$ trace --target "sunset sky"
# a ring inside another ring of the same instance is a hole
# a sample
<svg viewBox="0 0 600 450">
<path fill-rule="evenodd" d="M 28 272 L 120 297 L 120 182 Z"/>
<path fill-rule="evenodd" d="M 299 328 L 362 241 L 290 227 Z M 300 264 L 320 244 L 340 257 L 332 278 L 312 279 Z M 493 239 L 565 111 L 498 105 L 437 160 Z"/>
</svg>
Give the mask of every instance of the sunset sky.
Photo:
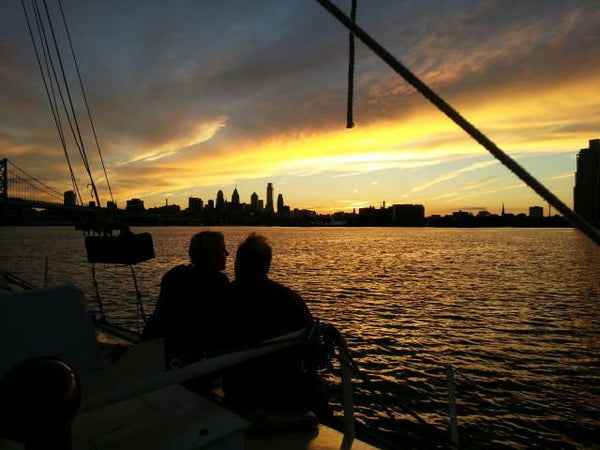
<svg viewBox="0 0 600 450">
<path fill-rule="evenodd" d="M 264 199 L 268 181 L 290 206 L 330 212 L 386 203 L 424 203 L 427 215 L 462 210 L 499 212 L 503 202 L 508 212 L 522 212 L 532 205 L 548 205 L 411 88 L 361 43 L 356 46 L 355 129 L 345 129 L 348 51 L 348 32 L 313 0 L 239 1 L 62 0 L 113 190 L 120 208 L 128 198 L 142 198 L 149 207 L 175 202 L 185 208 L 189 196 L 214 199 L 219 188 L 228 198 L 236 185 L 244 203 L 254 190 Z M 576 152 L 600 135 L 600 5 L 599 1 L 438 1 L 358 0 L 358 24 L 571 207 Z M 67 166 L 50 111 L 19 0 L 3 0 L 0 18 L 0 158 L 6 158 L 61 191 L 71 188 Z M 103 204 L 109 199 L 90 131 L 86 129 L 86 144 Z M 79 181 L 86 201 L 91 199 L 82 168 L 77 164 Z M 347 12 L 351 1 L 335 2 Z"/>
</svg>

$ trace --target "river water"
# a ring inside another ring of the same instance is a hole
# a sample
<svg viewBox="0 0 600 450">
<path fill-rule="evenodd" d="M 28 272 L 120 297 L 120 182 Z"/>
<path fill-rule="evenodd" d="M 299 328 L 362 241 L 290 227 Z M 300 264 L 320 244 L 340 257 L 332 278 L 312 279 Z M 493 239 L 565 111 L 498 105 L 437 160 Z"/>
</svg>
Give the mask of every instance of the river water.
<svg viewBox="0 0 600 450">
<path fill-rule="evenodd" d="M 447 365 L 454 367 L 456 403 L 461 448 L 599 447 L 600 437 L 600 250 L 573 229 L 557 229 L 259 228 L 225 227 L 216 229 L 224 233 L 230 254 L 249 232 L 257 231 L 270 238 L 274 251 L 271 277 L 299 291 L 315 315 L 337 326 L 346 336 L 356 361 L 372 381 L 372 387 L 358 381 L 354 388 L 359 422 L 399 446 L 436 446 L 437 439 L 404 411 L 410 408 L 431 424 L 448 431 Z M 93 289 L 81 234 L 70 228 L 54 227 L 0 227 L 0 266 L 40 286 L 44 284 L 44 259 L 48 258 L 48 284 L 75 283 L 93 300 Z M 133 232 L 150 231 L 154 239 L 156 259 L 138 265 L 135 270 L 148 312 L 153 308 L 162 274 L 175 264 L 186 263 L 189 238 L 200 229 L 192 227 L 135 228 Z M 132 275 L 127 267 L 99 267 L 97 276 L 107 315 L 116 322 L 134 329 L 138 324 Z M 226 271 L 232 278 L 233 260 L 231 255 Z M 388 406 L 395 420 L 388 419 L 382 405 Z"/>
</svg>

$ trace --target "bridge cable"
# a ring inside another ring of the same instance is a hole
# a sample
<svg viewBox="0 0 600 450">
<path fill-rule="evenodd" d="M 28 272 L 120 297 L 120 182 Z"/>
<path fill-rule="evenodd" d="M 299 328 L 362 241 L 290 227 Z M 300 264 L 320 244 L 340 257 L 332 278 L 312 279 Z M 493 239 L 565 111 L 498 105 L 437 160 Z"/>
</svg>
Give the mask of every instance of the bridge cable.
<svg viewBox="0 0 600 450">
<path fill-rule="evenodd" d="M 42 192 L 51 197 L 62 199 L 62 193 L 51 187 L 46 185 L 42 182 L 25 171 L 14 164 L 10 161 L 8 161 L 12 167 L 13 167 L 19 172 L 20 172 L 30 179 L 31 181 L 26 178 L 18 174 L 15 174 L 20 180 L 37 190 Z"/>
<path fill-rule="evenodd" d="M 78 77 L 79 82 L 91 127 L 102 166 L 107 184 L 107 185 L 111 199 L 114 203 L 114 198 L 105 166 L 94 123 L 89 106 L 80 71 L 77 61 L 72 42 L 71 37 L 63 9 L 61 0 L 57 0 L 59 5 L 71 52 Z"/>
</svg>

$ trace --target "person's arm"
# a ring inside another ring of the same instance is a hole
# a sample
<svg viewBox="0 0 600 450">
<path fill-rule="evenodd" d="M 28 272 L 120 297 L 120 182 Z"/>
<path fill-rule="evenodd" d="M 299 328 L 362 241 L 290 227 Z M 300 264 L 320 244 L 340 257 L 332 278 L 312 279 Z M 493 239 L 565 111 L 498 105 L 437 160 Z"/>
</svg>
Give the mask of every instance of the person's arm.
<svg viewBox="0 0 600 450">
<path fill-rule="evenodd" d="M 158 299 L 156 303 L 155 309 L 145 326 L 141 334 L 140 339 L 142 341 L 146 341 L 159 338 L 164 337 L 165 333 L 165 318 L 167 306 L 166 298 L 168 297 L 168 282 L 166 282 L 166 274 L 161 281 L 161 287 Z"/>
<path fill-rule="evenodd" d="M 313 324 L 315 320 L 306 303 L 302 297 L 294 291 L 290 291 L 292 294 L 292 312 L 297 319 L 301 327 L 307 327 Z"/>
</svg>

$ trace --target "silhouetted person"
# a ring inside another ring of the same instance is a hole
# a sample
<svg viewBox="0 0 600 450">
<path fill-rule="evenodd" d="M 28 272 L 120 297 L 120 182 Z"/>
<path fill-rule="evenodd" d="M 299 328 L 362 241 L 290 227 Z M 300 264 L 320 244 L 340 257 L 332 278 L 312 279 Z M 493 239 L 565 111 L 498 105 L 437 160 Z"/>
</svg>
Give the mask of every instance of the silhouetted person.
<svg viewBox="0 0 600 450">
<path fill-rule="evenodd" d="M 190 265 L 179 265 L 168 271 L 162 278 L 159 297 L 154 312 L 141 335 L 142 341 L 164 336 L 166 362 L 167 368 L 193 363 L 218 347 L 219 318 L 223 315 L 222 310 L 225 291 L 228 284 L 228 276 L 221 272 L 225 269 L 227 253 L 223 235 L 219 232 L 205 231 L 192 236 L 189 248 Z"/>
<path fill-rule="evenodd" d="M 312 326 L 315 322 L 303 299 L 296 292 L 268 278 L 272 255 L 271 248 L 263 236 L 252 234 L 237 249 L 235 264 L 235 280 L 229 287 L 230 295 L 229 304 L 232 309 L 233 321 L 236 327 L 232 337 L 235 344 L 240 345 L 256 343 Z M 244 363 L 225 373 L 223 383 L 226 401 L 244 408 L 263 408 L 275 411 L 314 410 L 319 409 L 323 400 L 315 367 L 305 360 L 305 349 L 288 348 Z"/>
</svg>

